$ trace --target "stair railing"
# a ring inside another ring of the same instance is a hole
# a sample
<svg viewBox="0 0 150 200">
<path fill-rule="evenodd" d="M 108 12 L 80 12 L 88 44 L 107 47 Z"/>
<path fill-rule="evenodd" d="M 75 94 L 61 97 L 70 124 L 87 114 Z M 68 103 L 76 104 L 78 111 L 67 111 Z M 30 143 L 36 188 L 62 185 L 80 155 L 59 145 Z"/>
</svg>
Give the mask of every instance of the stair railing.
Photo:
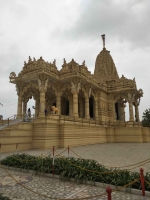
<svg viewBox="0 0 150 200">
<path fill-rule="evenodd" d="M 16 115 L 14 115 L 6 119 L 1 119 L 0 122 L 0 126 L 7 125 L 9 126 L 10 122 L 11 121 L 16 119 Z"/>
</svg>

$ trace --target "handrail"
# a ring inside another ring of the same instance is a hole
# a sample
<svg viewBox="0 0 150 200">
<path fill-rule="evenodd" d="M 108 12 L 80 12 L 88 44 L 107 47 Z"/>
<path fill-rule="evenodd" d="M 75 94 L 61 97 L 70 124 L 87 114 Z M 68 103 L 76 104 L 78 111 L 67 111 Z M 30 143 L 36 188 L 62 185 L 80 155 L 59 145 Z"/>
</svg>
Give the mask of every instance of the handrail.
<svg viewBox="0 0 150 200">
<path fill-rule="evenodd" d="M 94 126 L 98 125 L 106 127 L 116 127 L 118 126 L 122 127 L 126 127 L 128 123 L 125 121 L 120 121 L 120 120 L 112 122 L 110 121 L 102 121 L 98 119 L 92 119 L 94 118 L 87 119 L 83 117 L 79 118 L 79 117 L 70 116 L 66 115 L 58 115 L 59 117 L 59 122 L 64 122 L 65 124 L 67 120 L 68 122 L 70 121 L 74 122 L 74 124 L 82 123 L 81 124 L 83 125 L 85 123 L 90 125 L 88 126 L 93 126 L 94 124 Z M 142 124 L 135 122 L 137 123 L 133 123 L 133 126 L 137 125 L 139 126 Z M 55 115 L 53 114 L 48 114 L 48 115 L 51 119 L 51 116 Z"/>
<path fill-rule="evenodd" d="M 4 120 L 3 119 L 1 120 L 0 121 L 1 122 L 0 127 L 4 125 L 7 125 L 7 123 L 9 127 L 11 119 L 12 121 L 17 119 L 16 116 L 17 115 L 14 115 Z M 32 120 L 36 118 L 34 114 L 32 115 L 30 116 L 32 117 L 27 117 L 28 120 L 29 118 L 32 119 Z M 20 119 L 24 120 L 23 116 L 22 114 Z"/>
<path fill-rule="evenodd" d="M 2 126 L 8 124 L 9 125 L 10 120 L 15 120 L 16 119 L 16 115 L 12 115 L 14 116 L 9 117 L 6 119 L 2 119 L 1 121 L 1 125 L 0 126 Z"/>
</svg>

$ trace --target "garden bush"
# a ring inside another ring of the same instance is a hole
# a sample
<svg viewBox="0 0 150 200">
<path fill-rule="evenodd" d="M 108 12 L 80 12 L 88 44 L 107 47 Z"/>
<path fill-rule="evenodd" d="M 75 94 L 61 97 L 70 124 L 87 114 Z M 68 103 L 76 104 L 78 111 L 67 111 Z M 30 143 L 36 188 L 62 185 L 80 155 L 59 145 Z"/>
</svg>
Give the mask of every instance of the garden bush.
<svg viewBox="0 0 150 200">
<path fill-rule="evenodd" d="M 71 178 L 75 180 L 75 181 L 84 182 L 86 183 L 87 181 L 104 183 L 111 184 L 116 186 L 122 186 L 131 182 L 139 178 L 140 178 L 140 173 L 136 172 L 132 172 L 127 170 L 122 170 L 120 173 L 120 169 L 115 168 L 113 169 L 108 169 L 94 160 L 89 159 L 85 159 L 70 157 L 69 158 L 65 157 L 55 157 L 54 168 L 54 174 L 59 175 L 60 179 L 67 180 Z M 35 156 L 24 154 L 15 154 L 10 156 L 9 156 L 4 159 L 0 161 L 2 165 L 5 165 L 10 166 L 15 168 L 19 168 L 22 170 L 32 170 L 36 173 L 34 174 L 47 173 L 53 173 L 52 167 L 53 159 L 51 156 L 44 157 L 40 156 Z M 130 187 L 129 185 L 130 188 L 141 189 L 141 185 L 139 180 L 139 182 L 133 183 Z M 149 183 L 150 181 L 150 174 L 146 172 L 145 178 Z M 146 182 L 145 185 L 145 189 L 150 192 L 150 187 Z M 110 172 L 108 173 L 101 173 L 103 172 Z M 111 172 L 116 172 L 114 173 L 109 173 Z"/>
<path fill-rule="evenodd" d="M 8 197 L 7 197 L 0 193 L 0 200 L 12 200 Z"/>
</svg>

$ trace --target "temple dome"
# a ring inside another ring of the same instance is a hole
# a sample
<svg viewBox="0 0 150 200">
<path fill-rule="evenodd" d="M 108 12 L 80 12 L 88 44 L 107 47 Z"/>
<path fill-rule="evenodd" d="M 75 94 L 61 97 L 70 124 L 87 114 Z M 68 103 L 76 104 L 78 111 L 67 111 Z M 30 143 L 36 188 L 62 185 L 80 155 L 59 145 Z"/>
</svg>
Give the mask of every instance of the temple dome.
<svg viewBox="0 0 150 200">
<path fill-rule="evenodd" d="M 94 76 L 97 81 L 100 82 L 103 80 L 117 79 L 119 78 L 118 75 L 114 62 L 110 54 L 110 51 L 106 50 L 106 48 L 103 48 L 103 49 L 98 55 L 96 59 L 95 65 Z"/>
</svg>

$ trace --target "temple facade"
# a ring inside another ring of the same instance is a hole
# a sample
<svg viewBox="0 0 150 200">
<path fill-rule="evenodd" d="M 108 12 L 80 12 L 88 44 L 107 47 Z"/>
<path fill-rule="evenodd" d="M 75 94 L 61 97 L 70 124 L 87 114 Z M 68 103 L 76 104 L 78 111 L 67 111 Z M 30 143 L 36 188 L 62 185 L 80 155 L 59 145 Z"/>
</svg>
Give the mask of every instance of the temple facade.
<svg viewBox="0 0 150 200">
<path fill-rule="evenodd" d="M 63 64 L 60 70 L 58 70 L 55 59 L 52 63 L 47 62 L 41 57 L 37 60 L 30 57 L 27 63 L 25 62 L 22 70 L 17 76 L 15 72 L 11 72 L 9 77 L 11 83 L 15 84 L 18 97 L 18 103 L 16 124 L 13 124 L 0 130 L 1 137 L 0 138 L 0 143 L 5 147 L 4 149 L 8 151 L 13 151 L 17 143 L 22 149 L 41 148 L 62 147 L 83 145 L 110 142 L 150 142 L 150 129 L 141 126 L 138 109 L 143 92 L 142 89 L 138 89 L 136 85 L 135 78 L 132 80 L 127 78 L 123 75 L 119 77 L 116 67 L 109 51 L 105 49 L 104 36 L 103 34 L 103 48 L 97 56 L 95 63 L 94 75 L 89 71 L 85 63 L 79 64 L 73 59 L 68 63 L 64 58 Z M 29 123 L 22 120 L 23 116 L 27 113 L 27 102 L 33 97 L 35 101 L 35 115 L 31 122 Z M 128 103 L 129 107 L 129 120 L 125 120 L 125 108 Z M 45 107 L 47 111 L 47 117 L 44 113 Z M 52 108 L 58 109 L 57 110 L 56 114 L 54 109 L 52 113 Z"/>
<path fill-rule="evenodd" d="M 108 50 L 104 47 L 98 55 L 96 59 L 94 74 L 89 71 L 84 61 L 81 65 L 72 59 L 68 64 L 64 58 L 62 68 L 58 70 L 55 59 L 53 63 L 48 63 L 41 57 L 37 61 L 34 57 L 33 61 L 29 56 L 28 63 L 24 62 L 24 67 L 17 77 L 14 71 L 10 75 L 10 82 L 16 85 L 16 87 L 18 98 L 18 103 L 17 118 L 21 118 L 27 111 L 27 102 L 33 97 L 35 101 L 35 117 L 44 116 L 44 109 L 46 108 L 49 114 L 51 114 L 51 107 L 54 106 L 60 109 L 58 115 L 64 115 L 78 118 L 93 119 L 100 122 L 114 122 L 118 121 L 125 122 L 125 111 L 124 111 L 126 104 L 129 104 L 129 108 L 130 122 L 140 122 L 138 108 L 140 99 L 143 95 L 142 89 L 137 89 L 135 78 L 132 80 L 125 77 L 119 77 L 113 60 Z M 133 109 L 135 109 L 135 117 L 134 115 Z"/>
</svg>

